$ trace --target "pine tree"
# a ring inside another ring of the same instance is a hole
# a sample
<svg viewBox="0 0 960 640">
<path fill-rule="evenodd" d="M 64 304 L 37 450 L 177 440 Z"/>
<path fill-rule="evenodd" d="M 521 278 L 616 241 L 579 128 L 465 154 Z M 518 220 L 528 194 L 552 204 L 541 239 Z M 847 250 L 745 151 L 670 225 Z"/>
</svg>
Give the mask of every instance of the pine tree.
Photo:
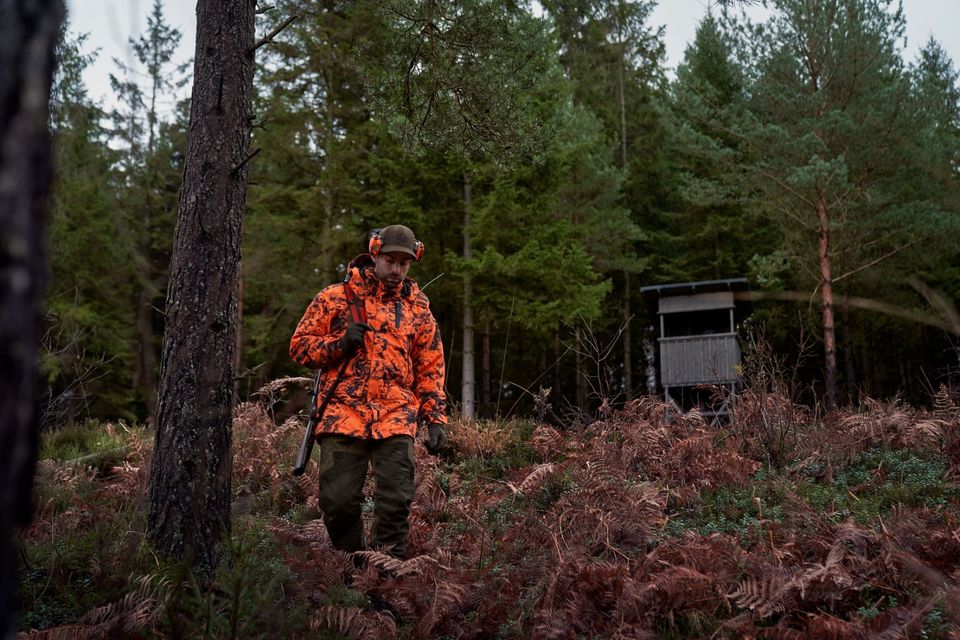
<svg viewBox="0 0 960 640">
<path fill-rule="evenodd" d="M 83 54 L 87 36 L 72 37 L 65 27 L 57 52 L 58 66 L 52 93 L 51 127 L 56 137 L 55 158 L 56 168 L 50 210 L 50 280 L 41 371 L 47 384 L 43 405 L 45 426 L 52 427 L 81 417 L 100 416 L 135 418 L 129 372 L 133 367 L 133 325 L 129 302 L 133 295 L 134 274 L 130 265 L 130 255 L 121 239 L 129 236 L 129 227 L 117 199 L 117 183 L 113 169 L 117 157 L 107 144 L 108 132 L 101 126 L 102 110 L 91 102 L 81 76 L 96 54 Z"/>
<path fill-rule="evenodd" d="M 887 0 L 777 0 L 771 4 L 776 13 L 764 27 L 748 35 L 759 55 L 753 60 L 757 81 L 751 89 L 752 123 L 743 127 L 743 145 L 751 154 L 751 167 L 763 192 L 759 204 L 779 221 L 797 265 L 813 278 L 822 300 L 822 322 L 827 407 L 835 406 L 838 398 L 835 287 L 845 279 L 847 287 L 886 261 L 902 257 L 909 248 L 946 230 L 945 221 L 930 198 L 906 188 L 922 168 L 923 148 L 916 143 L 923 124 L 911 102 L 909 84 L 895 45 L 905 26 L 902 11 Z"/>
<path fill-rule="evenodd" d="M 268 13 L 277 16 L 295 15 L 299 18 L 276 38 L 274 45 L 264 50 L 265 63 L 257 70 L 256 122 L 253 145 L 262 150 L 252 168 L 248 223 L 244 241 L 244 360 L 261 377 L 293 369 L 287 352 L 289 336 L 309 299 L 323 286 L 342 278 L 349 259 L 366 250 L 365 234 L 373 228 L 402 221 L 421 233 L 418 209 L 404 195 L 421 184 L 412 159 L 386 132 L 386 124 L 371 117 L 369 88 L 362 68 L 364 39 L 378 39 L 379 20 L 372 4 L 327 2 L 319 4 L 300 0 L 284 0 Z"/>
<path fill-rule="evenodd" d="M 948 54 L 936 40 L 931 38 L 920 52 L 918 60 L 910 70 L 915 98 L 918 102 L 922 118 L 925 122 L 921 144 L 931 165 L 928 173 L 937 183 L 937 191 L 948 196 L 953 211 L 960 205 L 960 108 L 960 74 Z"/>
<path fill-rule="evenodd" d="M 176 206 L 175 191 L 165 187 L 171 180 L 179 177 L 179 167 L 171 166 L 168 154 L 169 141 L 161 138 L 163 133 L 176 134 L 176 127 L 165 126 L 161 103 L 185 83 L 184 68 L 171 64 L 182 34 L 165 21 L 162 1 L 154 0 L 145 32 L 129 42 L 137 63 L 145 70 L 146 84 L 141 86 L 139 71 L 115 59 L 123 77 L 111 74 L 110 81 L 120 105 L 111 112 L 115 145 L 122 150 L 118 163 L 121 217 L 130 230 L 119 237 L 127 238 L 129 257 L 137 282 L 132 300 L 136 334 L 134 384 L 144 414 L 152 420 L 156 410 L 156 386 L 158 342 L 154 326 L 162 324 L 162 317 L 153 310 L 160 306 L 163 295 L 162 280 L 169 263 L 171 221 Z"/>
<path fill-rule="evenodd" d="M 634 276 L 660 261 L 653 259 L 638 260 L 638 255 L 653 257 L 663 250 L 664 240 L 661 206 L 664 139 L 661 109 L 663 98 L 662 62 L 664 49 L 661 29 L 651 29 L 648 22 L 655 3 L 646 0 L 584 0 L 576 2 L 544 2 L 545 9 L 553 16 L 560 47 L 560 60 L 573 86 L 573 103 L 591 110 L 603 124 L 605 133 L 616 144 L 611 150 L 612 158 L 626 174 L 622 189 L 622 204 L 630 211 L 633 224 L 643 230 L 625 255 L 624 265 L 617 274 L 616 304 L 622 311 L 620 326 L 625 328 L 623 335 L 622 388 L 626 398 L 632 394 L 634 292 L 631 286 Z"/>
<path fill-rule="evenodd" d="M 230 534 L 231 460 L 231 429 L 236 373 L 235 360 L 241 242 L 249 159 L 248 149 L 252 122 L 252 86 L 254 57 L 255 1 L 200 0 L 197 9 L 197 53 L 191 104 L 190 131 L 168 288 L 154 454 L 150 480 L 149 538 L 158 549 L 174 558 L 191 562 L 205 581 L 211 580 Z"/>
<path fill-rule="evenodd" d="M 535 157 L 547 142 L 551 133 L 536 120 L 537 87 L 550 69 L 552 57 L 544 21 L 531 15 L 525 8 L 488 0 L 460 0 L 453 2 L 394 0 L 381 5 L 392 38 L 370 48 L 370 57 L 378 62 L 367 69 L 375 88 L 375 105 L 405 146 L 451 155 L 462 168 L 462 255 L 469 264 L 473 257 L 475 180 L 472 166 L 489 162 L 502 164 Z M 474 287 L 467 269 L 462 274 L 462 352 L 461 413 L 468 420 L 476 415 L 476 393 L 474 355 Z"/>
</svg>

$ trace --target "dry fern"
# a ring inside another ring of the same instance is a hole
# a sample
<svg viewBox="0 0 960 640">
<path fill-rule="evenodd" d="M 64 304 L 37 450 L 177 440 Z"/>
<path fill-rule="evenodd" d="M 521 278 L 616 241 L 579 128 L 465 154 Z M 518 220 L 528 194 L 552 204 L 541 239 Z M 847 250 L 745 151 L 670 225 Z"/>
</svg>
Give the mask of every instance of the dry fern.
<svg viewBox="0 0 960 640">
<path fill-rule="evenodd" d="M 425 638 L 431 637 L 431 633 L 440 619 L 465 600 L 468 592 L 468 586 L 454 582 L 437 580 L 433 592 L 430 598 L 430 606 L 420 619 L 416 628 L 417 632 L 416 637 Z"/>
<path fill-rule="evenodd" d="M 533 492 L 543 483 L 545 479 L 552 475 L 556 468 L 555 464 L 547 463 L 538 466 L 528 474 L 517 490 L 521 494 L 527 494 Z"/>
<path fill-rule="evenodd" d="M 157 588 L 148 576 L 139 580 L 138 587 L 116 602 L 94 608 L 78 619 L 76 623 L 60 626 L 42 631 L 32 631 L 18 635 L 21 640 L 107 640 L 120 636 L 133 636 L 149 628 L 155 621 L 158 609 Z"/>
<path fill-rule="evenodd" d="M 742 580 L 738 586 L 728 597 L 734 599 L 738 607 L 752 612 L 761 620 L 793 608 L 796 603 L 797 581 L 797 572 L 794 567 L 786 571 L 771 571 L 758 578 L 752 575 Z"/>
<path fill-rule="evenodd" d="M 375 612 L 368 612 L 355 607 L 325 606 L 318 609 L 313 615 L 310 625 L 311 631 L 329 630 L 334 631 L 340 635 L 359 640 L 386 640 L 398 637 L 396 623 L 391 616 Z"/>
<path fill-rule="evenodd" d="M 449 571 L 450 567 L 442 565 L 439 561 L 432 557 L 424 555 L 404 560 L 389 555 L 378 551 L 358 551 L 353 554 L 360 557 L 367 563 L 379 569 L 398 577 L 414 575 L 421 575 L 428 569 L 440 569 Z"/>
<path fill-rule="evenodd" d="M 934 398 L 934 413 L 936 417 L 942 420 L 951 420 L 957 416 L 958 409 L 954 401 L 953 397 L 948 388 L 945 384 L 941 384 Z"/>
</svg>

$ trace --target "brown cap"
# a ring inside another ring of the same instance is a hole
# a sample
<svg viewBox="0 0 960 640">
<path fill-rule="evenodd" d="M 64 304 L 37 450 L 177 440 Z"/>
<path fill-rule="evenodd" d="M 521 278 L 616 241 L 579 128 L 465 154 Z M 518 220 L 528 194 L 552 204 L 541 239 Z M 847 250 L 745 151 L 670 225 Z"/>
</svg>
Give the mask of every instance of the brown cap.
<svg viewBox="0 0 960 640">
<path fill-rule="evenodd" d="M 416 258 L 418 257 L 417 246 L 419 244 L 412 230 L 403 225 L 391 225 L 382 229 L 379 234 L 382 241 L 382 245 L 380 249 L 380 253 L 399 252 L 405 252 Z"/>
</svg>

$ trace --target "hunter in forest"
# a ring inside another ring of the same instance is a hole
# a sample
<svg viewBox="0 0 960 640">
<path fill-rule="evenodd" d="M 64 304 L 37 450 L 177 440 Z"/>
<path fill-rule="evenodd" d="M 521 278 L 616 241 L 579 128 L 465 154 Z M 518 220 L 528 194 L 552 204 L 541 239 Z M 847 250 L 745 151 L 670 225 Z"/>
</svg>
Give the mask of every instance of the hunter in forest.
<svg viewBox="0 0 960 640">
<path fill-rule="evenodd" d="M 429 300 L 407 274 L 412 261 L 420 261 L 425 247 L 405 225 L 393 225 L 371 232 L 367 251 L 350 262 L 345 281 L 327 287 L 314 298 L 297 326 L 290 343 L 290 357 L 303 366 L 322 369 L 317 399 L 330 397 L 322 415 L 317 416 L 315 432 L 320 448 L 319 475 L 319 505 L 334 548 L 349 552 L 366 549 L 361 518 L 362 489 L 370 463 L 376 480 L 374 517 L 370 535 L 370 547 L 403 559 L 407 548 L 409 506 L 414 496 L 414 438 L 419 424 L 427 425 L 427 450 L 434 455 L 446 446 L 444 376 L 444 356 L 438 325 L 429 308 Z"/>
</svg>

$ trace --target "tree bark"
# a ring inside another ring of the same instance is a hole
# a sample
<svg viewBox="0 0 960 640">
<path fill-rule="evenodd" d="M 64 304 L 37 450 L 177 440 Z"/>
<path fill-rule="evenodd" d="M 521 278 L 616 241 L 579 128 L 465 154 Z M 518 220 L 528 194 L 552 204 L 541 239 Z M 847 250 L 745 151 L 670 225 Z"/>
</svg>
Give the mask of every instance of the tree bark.
<svg viewBox="0 0 960 640">
<path fill-rule="evenodd" d="M 476 417 L 476 391 L 475 368 L 474 335 L 474 319 L 472 305 L 472 281 L 469 274 L 465 274 L 463 285 L 463 352 L 461 398 L 461 412 L 464 419 L 472 419 Z M 463 175 L 464 189 L 463 259 L 468 262 L 472 259 L 471 227 L 472 187 L 469 172 L 465 171 Z"/>
<path fill-rule="evenodd" d="M 197 7 L 197 38 L 188 146 L 171 262 L 166 311 L 167 322 L 162 353 L 155 446 L 150 484 L 149 536 L 154 545 L 168 556 L 191 563 L 202 578 L 209 579 L 219 563 L 230 534 L 231 453 L 231 424 L 233 401 L 241 241 L 245 204 L 252 111 L 251 102 L 254 55 L 255 0 L 199 0 Z"/>
<path fill-rule="evenodd" d="M 836 408 L 838 395 L 835 326 L 833 308 L 833 299 L 831 261 L 829 250 L 829 213 L 826 203 L 826 197 L 822 189 L 817 189 L 818 241 L 822 296 L 823 329 L 824 351 L 825 356 L 826 408 L 830 410 Z"/>
<path fill-rule="evenodd" d="M 561 386 L 562 382 L 561 367 L 560 363 L 561 343 L 559 327 L 554 329 L 553 352 L 554 357 L 553 374 L 553 387 L 551 397 L 552 402 L 556 412 L 558 413 L 563 397 Z"/>
<path fill-rule="evenodd" d="M 45 237 L 48 199 L 52 180 L 52 159 L 48 107 L 55 62 L 55 47 L 64 13 L 61 0 L 0 0 L 0 638 L 14 638 L 16 633 L 15 614 L 16 556 L 14 536 L 16 527 L 27 524 L 31 516 L 31 491 L 36 463 L 39 428 L 38 357 L 42 316 L 42 298 L 47 279 Z"/>
</svg>

